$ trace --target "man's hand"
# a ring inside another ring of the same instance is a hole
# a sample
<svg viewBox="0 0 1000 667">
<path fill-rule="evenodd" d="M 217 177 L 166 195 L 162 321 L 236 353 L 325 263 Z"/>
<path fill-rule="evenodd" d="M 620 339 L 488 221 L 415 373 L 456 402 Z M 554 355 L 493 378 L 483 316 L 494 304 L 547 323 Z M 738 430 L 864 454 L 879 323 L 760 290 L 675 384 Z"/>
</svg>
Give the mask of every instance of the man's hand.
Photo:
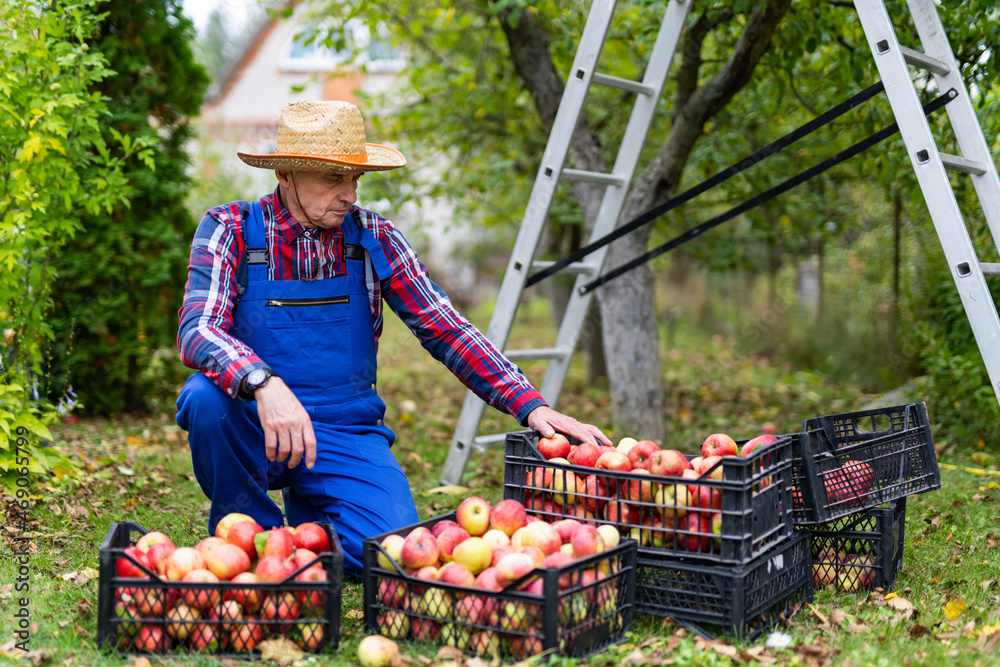
<svg viewBox="0 0 1000 667">
<path fill-rule="evenodd" d="M 559 432 L 582 441 L 596 442 L 600 444 L 612 445 L 611 441 L 605 436 L 601 430 L 591 424 L 582 424 L 573 418 L 562 414 L 548 407 L 535 408 L 527 417 L 527 425 L 538 432 L 544 437 L 550 437 Z"/>
<path fill-rule="evenodd" d="M 268 460 L 281 462 L 288 458 L 288 468 L 295 468 L 304 456 L 307 468 L 311 469 L 315 465 L 316 453 L 316 441 L 310 417 L 294 394 L 276 374 L 269 379 L 265 385 L 254 392 L 258 413 L 265 437 L 265 447 Z"/>
</svg>

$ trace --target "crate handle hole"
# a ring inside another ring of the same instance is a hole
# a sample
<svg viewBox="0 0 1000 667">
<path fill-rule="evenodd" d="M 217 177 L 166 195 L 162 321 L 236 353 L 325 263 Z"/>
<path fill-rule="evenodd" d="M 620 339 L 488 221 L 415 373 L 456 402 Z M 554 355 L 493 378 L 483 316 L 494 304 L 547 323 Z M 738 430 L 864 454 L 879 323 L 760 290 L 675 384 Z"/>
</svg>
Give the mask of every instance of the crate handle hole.
<svg viewBox="0 0 1000 667">
<path fill-rule="evenodd" d="M 892 430 L 892 423 L 890 417 L 885 414 L 878 414 L 876 415 L 869 415 L 855 418 L 855 422 L 854 426 L 857 433 L 874 433 Z"/>
</svg>

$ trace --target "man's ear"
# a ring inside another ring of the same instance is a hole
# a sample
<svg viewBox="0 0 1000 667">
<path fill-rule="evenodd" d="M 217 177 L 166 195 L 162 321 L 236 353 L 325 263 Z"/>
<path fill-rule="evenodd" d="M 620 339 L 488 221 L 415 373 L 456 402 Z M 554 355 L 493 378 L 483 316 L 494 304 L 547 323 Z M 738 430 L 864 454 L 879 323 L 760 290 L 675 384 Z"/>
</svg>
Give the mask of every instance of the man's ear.
<svg viewBox="0 0 1000 667">
<path fill-rule="evenodd" d="M 278 181 L 280 185 L 287 188 L 291 185 L 290 176 L 288 171 L 280 170 L 275 170 L 275 174 Z"/>
</svg>

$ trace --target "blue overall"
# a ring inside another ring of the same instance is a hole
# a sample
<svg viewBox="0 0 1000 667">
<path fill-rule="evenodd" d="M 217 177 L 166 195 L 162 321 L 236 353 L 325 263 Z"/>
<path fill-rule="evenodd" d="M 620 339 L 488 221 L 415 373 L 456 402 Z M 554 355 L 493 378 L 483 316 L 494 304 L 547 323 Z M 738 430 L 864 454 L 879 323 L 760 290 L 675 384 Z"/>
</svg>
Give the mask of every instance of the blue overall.
<svg viewBox="0 0 1000 667">
<path fill-rule="evenodd" d="M 247 287 L 235 313 L 231 334 L 246 344 L 275 371 L 292 390 L 310 416 L 317 441 L 316 463 L 310 471 L 303 461 L 291 471 L 286 462 L 268 462 L 256 403 L 232 398 L 198 372 L 187 381 L 178 400 L 177 424 L 188 432 L 194 471 L 201 488 L 212 503 L 208 528 L 212 535 L 219 520 L 230 512 L 247 513 L 265 528 L 283 526 L 282 513 L 266 491 L 283 488 L 285 510 L 290 525 L 326 519 L 335 524 L 345 552 L 345 574 L 361 575 L 363 539 L 418 521 L 418 516 L 406 477 L 390 450 L 395 435 L 383 422 L 385 407 L 376 390 L 376 351 L 369 297 L 365 279 L 364 252 L 347 253 L 350 246 L 363 246 L 378 277 L 387 278 L 392 271 L 382 245 L 349 214 L 343 223 L 346 272 L 345 276 L 313 281 L 268 281 L 266 261 L 249 262 Z M 259 202 L 253 202 L 246 232 L 248 257 L 266 257 L 264 225 Z"/>
</svg>

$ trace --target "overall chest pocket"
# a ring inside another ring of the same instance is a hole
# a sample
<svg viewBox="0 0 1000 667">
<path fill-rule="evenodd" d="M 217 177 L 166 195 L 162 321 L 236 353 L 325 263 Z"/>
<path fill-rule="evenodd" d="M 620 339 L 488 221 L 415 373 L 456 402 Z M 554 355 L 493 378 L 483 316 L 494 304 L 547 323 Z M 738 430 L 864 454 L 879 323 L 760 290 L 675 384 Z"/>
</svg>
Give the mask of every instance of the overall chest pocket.
<svg viewBox="0 0 1000 667">
<path fill-rule="evenodd" d="M 346 389 L 351 383 L 349 368 L 353 353 L 351 330 L 351 297 L 347 295 L 324 297 L 286 298 L 272 298 L 265 301 L 267 362 L 302 399 L 312 401 L 319 397 L 314 392 L 335 389 Z"/>
</svg>

